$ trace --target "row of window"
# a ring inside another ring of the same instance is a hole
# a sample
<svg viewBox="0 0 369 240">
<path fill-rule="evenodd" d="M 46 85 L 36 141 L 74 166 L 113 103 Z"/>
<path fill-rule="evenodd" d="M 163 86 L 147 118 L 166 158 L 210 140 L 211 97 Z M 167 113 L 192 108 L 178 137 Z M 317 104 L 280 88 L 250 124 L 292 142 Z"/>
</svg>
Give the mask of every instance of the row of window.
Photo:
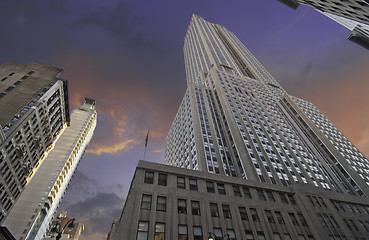
<svg viewBox="0 0 369 240">
<path fill-rule="evenodd" d="M 207 234 L 206 239 L 210 238 L 215 236 L 215 239 L 222 239 L 226 235 L 229 240 L 237 240 L 236 235 L 234 229 L 226 229 L 226 232 L 223 232 L 221 228 L 213 228 L 213 230 Z M 136 240 L 148 240 L 149 234 L 149 227 L 150 223 L 147 221 L 139 221 Z M 154 232 L 154 240 L 166 240 L 165 233 L 165 223 L 156 222 Z M 255 235 L 250 229 L 245 231 L 246 240 L 265 240 L 267 239 L 265 235 L 262 231 L 257 231 Z M 178 225 L 178 233 L 177 240 L 188 240 L 189 236 L 189 231 L 187 225 Z M 201 226 L 192 226 L 192 235 L 194 240 L 204 240 L 204 235 L 203 230 Z M 292 240 L 290 233 L 285 233 L 281 234 L 277 232 L 273 232 L 273 239 L 276 240 Z M 306 240 L 305 236 L 299 233 L 297 240 Z M 309 235 L 307 240 L 314 240 L 313 236 Z"/>
<path fill-rule="evenodd" d="M 252 191 L 249 187 L 243 186 L 232 185 L 233 195 L 237 197 L 243 197 L 248 199 L 252 199 L 253 197 Z M 226 189 L 224 183 L 217 183 L 206 181 L 206 188 L 208 193 L 214 193 L 216 192 L 221 195 L 227 195 Z M 271 191 L 267 190 L 265 191 L 261 189 L 256 189 L 257 199 L 261 200 L 266 201 L 276 202 L 275 194 Z M 297 204 L 293 195 L 294 194 L 287 194 L 280 192 L 278 192 L 279 197 L 281 202 L 287 204 L 291 203 L 291 204 L 295 205 Z M 153 184 L 154 182 L 154 172 L 145 171 L 144 183 Z M 177 176 L 177 188 L 186 189 L 186 177 Z M 167 174 L 159 173 L 158 176 L 158 185 L 167 186 Z M 197 179 L 189 178 L 189 189 L 191 190 L 198 191 L 198 186 Z"/>
<path fill-rule="evenodd" d="M 256 208 L 247 208 L 239 205 L 238 210 L 242 220 L 247 221 L 251 220 L 255 222 L 260 222 L 260 218 Z M 265 210 L 265 215 L 269 223 L 274 223 L 285 224 L 285 220 L 280 211 Z M 306 221 L 302 213 L 297 213 L 297 218 L 295 214 L 290 212 L 288 214 L 293 225 L 298 226 L 308 226 Z M 146 210 L 151 210 L 152 202 L 152 195 L 142 194 L 141 209 Z M 187 199 L 178 199 L 177 203 L 177 210 L 179 214 L 188 214 L 187 207 Z M 166 211 L 167 198 L 163 196 L 157 196 L 156 209 L 158 211 Z M 190 206 L 191 214 L 199 216 L 201 215 L 200 205 L 200 201 L 190 200 Z M 210 209 L 211 217 L 220 218 L 219 212 L 218 203 L 210 203 Z M 221 208 L 224 218 L 232 219 L 231 213 L 230 206 L 226 204 L 221 204 Z"/>
</svg>

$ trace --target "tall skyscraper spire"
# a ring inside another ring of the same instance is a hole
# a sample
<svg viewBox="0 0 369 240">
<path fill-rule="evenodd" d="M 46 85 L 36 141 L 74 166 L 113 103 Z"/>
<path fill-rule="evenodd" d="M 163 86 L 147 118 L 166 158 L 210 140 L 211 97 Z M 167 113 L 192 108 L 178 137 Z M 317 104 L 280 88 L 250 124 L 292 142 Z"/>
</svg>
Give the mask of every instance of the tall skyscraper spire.
<svg viewBox="0 0 369 240">
<path fill-rule="evenodd" d="M 168 135 L 165 156 L 166 163 L 175 166 L 204 171 L 285 186 L 300 182 L 310 184 L 327 189 L 365 196 L 369 194 L 368 188 L 369 180 L 367 176 L 369 170 L 368 159 L 311 103 L 289 95 L 245 47 L 234 34 L 223 27 L 206 21 L 194 14 L 185 37 L 184 49 L 188 89 Z"/>
<path fill-rule="evenodd" d="M 369 211 L 368 188 L 369 161 L 352 144 L 313 104 L 288 94 L 234 35 L 222 26 L 208 22 L 194 14 L 186 34 L 184 48 L 187 83 L 187 89 L 167 137 L 165 156 L 165 162 L 168 166 L 142 161 L 137 166 L 121 216 L 115 220 L 109 240 L 128 239 L 145 240 L 158 239 L 201 240 L 213 238 L 220 239 L 226 236 L 230 239 L 279 239 L 320 240 L 366 239 L 369 226 L 368 217 Z"/>
</svg>

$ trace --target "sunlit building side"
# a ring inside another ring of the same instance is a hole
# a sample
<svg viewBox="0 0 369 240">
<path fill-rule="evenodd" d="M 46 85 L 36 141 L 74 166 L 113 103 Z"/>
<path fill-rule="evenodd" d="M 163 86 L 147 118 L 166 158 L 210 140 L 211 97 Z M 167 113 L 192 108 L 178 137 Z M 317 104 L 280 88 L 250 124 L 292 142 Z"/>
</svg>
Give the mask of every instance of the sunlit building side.
<svg viewBox="0 0 369 240">
<path fill-rule="evenodd" d="M 72 112 L 70 126 L 64 129 L 47 155 L 34 176 L 27 185 L 12 209 L 9 213 L 3 224 L 18 240 L 29 239 L 43 239 L 51 221 L 74 173 L 81 158 L 93 135 L 97 120 L 97 113 L 95 109 L 95 100 L 86 98 L 84 104 L 78 107 Z"/>
</svg>

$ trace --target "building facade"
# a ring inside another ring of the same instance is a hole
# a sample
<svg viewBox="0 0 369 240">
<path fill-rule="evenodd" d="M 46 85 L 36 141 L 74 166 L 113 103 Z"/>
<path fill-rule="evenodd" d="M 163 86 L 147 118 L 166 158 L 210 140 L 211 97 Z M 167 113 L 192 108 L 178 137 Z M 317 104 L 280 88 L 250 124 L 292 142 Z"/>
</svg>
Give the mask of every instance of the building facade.
<svg viewBox="0 0 369 240">
<path fill-rule="evenodd" d="M 346 0 L 342 1 L 328 0 L 277 0 L 296 10 L 301 3 L 305 5 L 310 6 L 320 11 L 325 12 L 345 18 L 353 20 L 360 23 L 369 24 L 369 0 Z"/>
<path fill-rule="evenodd" d="M 78 107 L 72 112 L 70 126 L 64 129 L 39 167 L 37 172 L 27 185 L 12 209 L 10 211 L 3 224 L 14 236 L 17 240 L 36 239 L 43 239 L 60 202 L 66 190 L 76 168 L 85 150 L 93 135 L 97 120 L 97 114 L 95 110 L 95 100 L 86 98 L 84 104 Z"/>
<path fill-rule="evenodd" d="M 246 181 L 241 178 L 234 178 L 222 175 L 202 172 L 148 162 L 140 161 L 136 169 L 125 204 L 124 208 L 111 239 L 118 240 L 145 240 L 149 239 L 160 240 L 168 239 L 189 240 L 203 240 L 215 235 L 219 239 L 228 233 L 229 239 L 250 240 L 265 240 L 270 239 L 279 240 L 358 239 L 362 240 L 366 239 L 369 228 L 369 205 L 367 199 L 353 196 L 349 196 L 315 187 L 307 184 L 299 183 L 287 187 L 255 181 Z"/>
<path fill-rule="evenodd" d="M 320 12 L 340 24 L 345 27 L 351 31 L 347 38 L 352 41 L 356 43 L 369 50 L 369 26 L 368 24 L 360 23 L 356 21 L 345 18 L 325 12 Z"/>
<path fill-rule="evenodd" d="M 68 88 L 67 81 L 59 78 L 62 70 L 37 63 L 33 63 L 26 65 L 10 61 L 0 65 L 0 172 L 0 224 L 2 223 L 26 185 L 30 180 L 47 154 L 52 144 L 60 133 L 70 122 L 70 117 L 68 101 Z"/>
<path fill-rule="evenodd" d="M 238 39 L 235 35 L 222 26 L 208 22 L 199 16 L 193 15 L 185 37 L 184 48 L 187 90 L 168 134 L 165 151 L 165 163 L 174 167 L 142 162 L 138 166 L 121 216 L 112 239 L 188 239 L 193 240 L 208 239 L 210 233 L 219 237 L 228 234 L 231 239 L 365 239 L 365 231 L 369 230 L 368 212 L 369 202 L 369 162 L 359 150 L 311 103 L 288 94 Z"/>
</svg>

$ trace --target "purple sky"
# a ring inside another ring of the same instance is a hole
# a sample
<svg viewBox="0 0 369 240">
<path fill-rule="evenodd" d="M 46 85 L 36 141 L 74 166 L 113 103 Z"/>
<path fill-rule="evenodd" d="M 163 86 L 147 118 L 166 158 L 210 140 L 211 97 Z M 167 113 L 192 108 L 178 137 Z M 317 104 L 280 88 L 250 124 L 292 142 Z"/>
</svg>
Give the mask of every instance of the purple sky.
<svg viewBox="0 0 369 240">
<path fill-rule="evenodd" d="M 296 12 L 275 0 L 236 0 L 232 1 L 200 0 L 195 1 L 151 0 L 120 1 L 116 0 L 34 0 L 30 1 L 4 0 L 0 2 L 0 26 L 1 32 L 0 63 L 11 60 L 27 64 L 32 61 L 61 68 L 64 72 L 61 77 L 68 80 L 71 110 L 81 103 L 86 95 L 97 100 L 98 122 L 94 137 L 80 163 L 59 210 L 67 210 L 69 215 L 86 224 L 82 239 L 96 240 L 105 239 L 114 216 L 119 214 L 138 160 L 143 158 L 146 129 L 151 128 L 146 160 L 162 163 L 165 138 L 186 88 L 183 54 L 183 39 L 193 12 L 211 22 L 221 24 L 234 33 L 290 94 L 312 101 L 365 155 L 369 156 L 369 93 L 369 52 L 346 39 L 349 31 L 308 7 L 301 6 Z"/>
</svg>

